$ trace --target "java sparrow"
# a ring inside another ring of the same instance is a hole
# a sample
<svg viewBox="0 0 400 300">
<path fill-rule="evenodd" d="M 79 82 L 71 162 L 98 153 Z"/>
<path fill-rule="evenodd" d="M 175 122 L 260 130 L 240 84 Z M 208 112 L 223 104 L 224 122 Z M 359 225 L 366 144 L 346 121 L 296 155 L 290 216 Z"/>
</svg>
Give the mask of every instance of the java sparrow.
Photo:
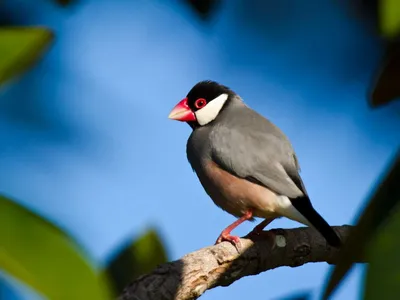
<svg viewBox="0 0 400 300">
<path fill-rule="evenodd" d="M 169 118 L 175 120 L 186 122 L 191 126 L 192 132 L 187 142 L 187 158 L 203 187 L 215 204 L 238 219 L 222 231 L 216 242 L 229 241 L 237 247 L 240 241 L 239 237 L 230 235 L 232 230 L 242 223 L 247 220 L 253 221 L 254 217 L 265 218 L 262 222 L 254 228 L 250 234 L 259 235 L 268 224 L 275 219 L 283 216 L 317 229 L 331 246 L 337 247 L 341 246 L 341 241 L 335 232 L 313 207 L 299 173 L 300 169 L 298 160 L 290 142 L 281 130 L 261 115 L 247 106 L 243 101 L 240 96 L 229 88 L 214 81 L 201 81 L 192 88 L 184 99 L 175 106 L 170 113 Z"/>
</svg>

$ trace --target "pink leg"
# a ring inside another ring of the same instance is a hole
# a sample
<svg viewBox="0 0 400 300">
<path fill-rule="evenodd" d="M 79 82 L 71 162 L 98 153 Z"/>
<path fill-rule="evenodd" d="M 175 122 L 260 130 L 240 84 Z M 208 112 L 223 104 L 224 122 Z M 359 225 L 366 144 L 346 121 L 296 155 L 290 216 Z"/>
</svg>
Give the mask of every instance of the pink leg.
<svg viewBox="0 0 400 300">
<path fill-rule="evenodd" d="M 219 244 L 223 241 L 227 241 L 231 242 L 238 250 L 238 245 L 240 244 L 240 240 L 238 236 L 234 236 L 230 235 L 231 231 L 245 221 L 251 219 L 253 214 L 251 210 L 248 210 L 243 216 L 224 229 L 219 236 L 215 244 Z"/>
<path fill-rule="evenodd" d="M 265 219 L 260 223 L 256 226 L 255 226 L 253 230 L 248 234 L 249 236 L 254 235 L 258 236 L 259 235 L 262 233 L 263 233 L 263 229 L 272 222 L 275 218 L 267 218 L 269 219 Z"/>
</svg>

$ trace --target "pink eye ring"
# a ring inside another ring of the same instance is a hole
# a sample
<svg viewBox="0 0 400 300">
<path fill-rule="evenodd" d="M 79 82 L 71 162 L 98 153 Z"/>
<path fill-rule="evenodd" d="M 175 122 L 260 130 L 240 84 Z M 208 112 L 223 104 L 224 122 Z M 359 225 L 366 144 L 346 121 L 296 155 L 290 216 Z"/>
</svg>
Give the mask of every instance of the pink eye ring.
<svg viewBox="0 0 400 300">
<path fill-rule="evenodd" d="M 194 104 L 194 106 L 198 109 L 200 109 L 204 107 L 204 105 L 205 107 L 207 103 L 206 99 L 202 98 L 200 98 L 196 100 Z"/>
</svg>

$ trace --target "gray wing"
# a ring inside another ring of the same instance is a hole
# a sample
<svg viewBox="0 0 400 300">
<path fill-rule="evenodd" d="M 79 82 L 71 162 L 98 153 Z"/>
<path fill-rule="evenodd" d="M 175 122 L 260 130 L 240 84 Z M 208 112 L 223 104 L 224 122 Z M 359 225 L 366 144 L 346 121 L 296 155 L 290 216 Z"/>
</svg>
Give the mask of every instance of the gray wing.
<svg viewBox="0 0 400 300">
<path fill-rule="evenodd" d="M 212 158 L 219 166 L 232 174 L 264 186 L 278 194 L 286 196 L 290 198 L 296 198 L 307 194 L 299 174 L 299 165 L 293 149 L 290 143 L 284 134 L 274 125 L 266 119 L 258 115 L 252 115 L 249 123 L 239 127 L 232 124 L 229 126 L 220 126 L 217 130 L 213 131 L 211 138 Z"/>
</svg>

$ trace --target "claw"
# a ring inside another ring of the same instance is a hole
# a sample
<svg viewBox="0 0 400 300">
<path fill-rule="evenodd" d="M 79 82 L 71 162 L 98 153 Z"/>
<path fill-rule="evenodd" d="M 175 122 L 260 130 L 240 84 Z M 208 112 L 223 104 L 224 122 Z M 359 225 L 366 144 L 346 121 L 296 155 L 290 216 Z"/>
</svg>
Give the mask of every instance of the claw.
<svg viewBox="0 0 400 300">
<path fill-rule="evenodd" d="M 222 231 L 215 243 L 215 245 L 220 243 L 223 241 L 227 241 L 234 245 L 239 254 L 241 253 L 240 251 L 241 247 L 242 249 L 240 239 L 238 236 L 234 236 L 230 235 L 231 231 L 243 222 L 252 218 L 252 211 L 248 210 L 244 215 L 226 228 Z"/>
<path fill-rule="evenodd" d="M 216 245 L 224 241 L 227 241 L 231 243 L 237 250 L 240 253 L 241 246 L 241 242 L 239 237 L 237 236 L 233 236 L 229 234 L 225 234 L 224 231 L 218 238 L 215 243 L 215 245 Z"/>
</svg>

